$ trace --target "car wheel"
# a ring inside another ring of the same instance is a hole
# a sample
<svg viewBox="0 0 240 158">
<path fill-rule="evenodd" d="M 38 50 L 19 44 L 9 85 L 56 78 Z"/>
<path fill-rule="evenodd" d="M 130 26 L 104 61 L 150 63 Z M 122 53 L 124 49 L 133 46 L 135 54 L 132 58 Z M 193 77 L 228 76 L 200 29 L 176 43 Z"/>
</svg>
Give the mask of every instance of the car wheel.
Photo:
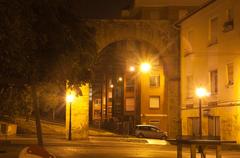
<svg viewBox="0 0 240 158">
<path fill-rule="evenodd" d="M 144 138 L 144 135 L 141 133 L 136 136 L 139 138 Z"/>
</svg>

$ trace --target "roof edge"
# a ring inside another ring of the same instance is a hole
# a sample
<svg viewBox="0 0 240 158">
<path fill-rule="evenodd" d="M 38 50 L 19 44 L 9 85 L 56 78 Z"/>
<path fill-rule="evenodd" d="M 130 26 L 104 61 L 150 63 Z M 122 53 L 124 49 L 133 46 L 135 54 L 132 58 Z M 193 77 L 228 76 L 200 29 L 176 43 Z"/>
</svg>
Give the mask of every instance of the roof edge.
<svg viewBox="0 0 240 158">
<path fill-rule="evenodd" d="M 181 19 L 177 21 L 174 25 L 175 27 L 179 28 L 182 22 L 183 22 L 189 18 L 203 9 L 207 7 L 213 3 L 217 1 L 218 0 L 211 0 L 209 1 L 208 1 L 201 6 L 197 9 L 191 12 L 185 16 Z"/>
</svg>

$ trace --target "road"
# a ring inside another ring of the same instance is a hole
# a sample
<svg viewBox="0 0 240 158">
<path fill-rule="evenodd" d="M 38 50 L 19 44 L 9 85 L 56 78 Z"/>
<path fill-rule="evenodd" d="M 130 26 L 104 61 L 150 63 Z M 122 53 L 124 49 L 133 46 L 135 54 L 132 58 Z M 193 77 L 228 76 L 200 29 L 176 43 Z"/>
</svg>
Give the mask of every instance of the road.
<svg viewBox="0 0 240 158">
<path fill-rule="evenodd" d="M 162 141 L 152 140 L 148 140 L 149 143 L 123 141 L 119 141 L 119 139 L 104 140 L 102 137 L 101 139 L 97 139 L 86 141 L 81 142 L 77 144 L 57 144 L 47 145 L 46 148 L 49 152 L 53 153 L 59 158 L 117 158 L 176 158 L 176 147 L 171 145 L 166 145 L 166 142 Z M 0 158 L 17 158 L 19 151 L 27 145 L 9 145 L 5 146 L 2 146 L 1 149 L 6 151 L 6 153 L 0 153 Z M 240 151 L 223 151 L 223 158 L 240 158 Z M 184 153 L 183 158 L 190 158 L 187 148 L 184 148 Z M 207 155 L 207 158 L 213 158 L 214 150 L 210 150 L 207 152 L 211 155 Z"/>
</svg>

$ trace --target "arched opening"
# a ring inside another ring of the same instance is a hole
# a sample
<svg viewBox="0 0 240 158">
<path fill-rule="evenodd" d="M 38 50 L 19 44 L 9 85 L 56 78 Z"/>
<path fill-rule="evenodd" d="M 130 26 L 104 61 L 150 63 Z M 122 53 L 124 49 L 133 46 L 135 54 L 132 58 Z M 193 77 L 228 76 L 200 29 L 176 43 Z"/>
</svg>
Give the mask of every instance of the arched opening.
<svg viewBox="0 0 240 158">
<path fill-rule="evenodd" d="M 95 68 L 95 74 L 93 84 L 93 107 L 92 116 L 93 120 L 96 124 L 101 122 L 101 125 L 108 129 L 127 134 L 132 134 L 136 124 L 151 124 L 156 126 L 165 131 L 167 130 L 167 122 L 168 111 L 165 92 L 165 81 L 164 64 L 161 58 L 161 55 L 158 50 L 149 43 L 145 41 L 135 40 L 122 40 L 110 44 L 99 52 L 99 57 L 98 62 Z M 140 68 L 142 63 L 149 63 L 151 67 L 149 71 L 142 72 Z"/>
</svg>

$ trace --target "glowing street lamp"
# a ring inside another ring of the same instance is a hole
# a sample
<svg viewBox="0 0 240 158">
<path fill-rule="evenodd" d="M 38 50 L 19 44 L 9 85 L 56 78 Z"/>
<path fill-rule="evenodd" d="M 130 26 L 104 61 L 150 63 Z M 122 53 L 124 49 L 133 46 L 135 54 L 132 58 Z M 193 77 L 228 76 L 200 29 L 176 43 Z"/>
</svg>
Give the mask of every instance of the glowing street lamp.
<svg viewBox="0 0 240 158">
<path fill-rule="evenodd" d="M 69 127 L 68 140 L 72 140 L 71 129 L 72 125 L 71 127 L 71 106 L 73 101 L 75 97 L 71 92 L 70 94 L 66 96 L 66 102 L 69 103 Z"/>
<path fill-rule="evenodd" d="M 111 83 L 110 88 L 113 88 L 115 86 L 112 84 Z"/>
<path fill-rule="evenodd" d="M 136 70 L 134 66 L 130 66 L 129 69 L 130 72 L 135 72 L 135 70 Z"/>
<path fill-rule="evenodd" d="M 202 98 L 206 97 L 210 95 L 210 93 L 206 91 L 208 90 L 204 89 L 206 88 L 200 87 L 196 89 L 196 95 L 199 99 L 199 134 L 201 138 L 202 136 Z"/>
<path fill-rule="evenodd" d="M 143 62 L 140 66 L 140 68 L 141 72 L 146 73 L 150 71 L 151 69 L 151 64 L 150 64 L 146 62 L 144 64 Z"/>
<path fill-rule="evenodd" d="M 122 76 L 121 78 L 120 76 L 118 79 L 119 82 L 122 82 L 123 80 Z"/>
</svg>

